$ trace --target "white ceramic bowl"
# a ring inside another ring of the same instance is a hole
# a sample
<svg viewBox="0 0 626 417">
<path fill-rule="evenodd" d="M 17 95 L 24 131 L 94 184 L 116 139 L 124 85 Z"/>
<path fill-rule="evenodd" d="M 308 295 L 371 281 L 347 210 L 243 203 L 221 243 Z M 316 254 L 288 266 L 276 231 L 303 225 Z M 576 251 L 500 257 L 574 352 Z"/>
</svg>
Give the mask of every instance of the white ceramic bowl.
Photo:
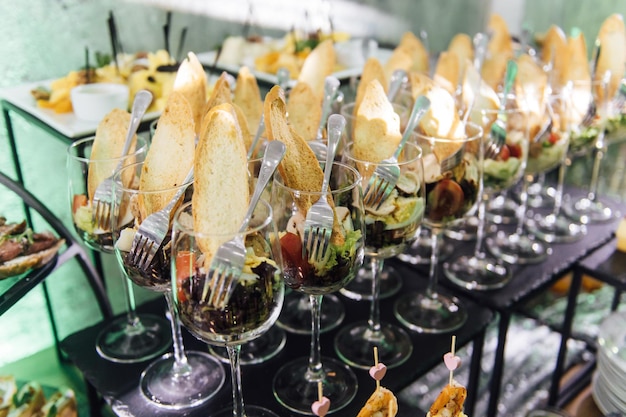
<svg viewBox="0 0 626 417">
<path fill-rule="evenodd" d="M 77 118 L 88 121 L 102 121 L 103 117 L 115 108 L 127 110 L 129 97 L 129 88 L 127 85 L 111 83 L 94 83 L 92 84 L 86 84 L 75 87 L 70 91 L 73 110 Z"/>
</svg>

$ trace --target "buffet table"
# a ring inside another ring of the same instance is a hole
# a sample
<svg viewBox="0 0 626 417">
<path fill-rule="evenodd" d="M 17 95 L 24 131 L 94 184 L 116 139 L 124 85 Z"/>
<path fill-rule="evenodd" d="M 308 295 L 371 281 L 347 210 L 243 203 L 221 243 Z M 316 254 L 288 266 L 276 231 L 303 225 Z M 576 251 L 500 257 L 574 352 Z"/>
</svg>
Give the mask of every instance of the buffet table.
<svg viewBox="0 0 626 417">
<path fill-rule="evenodd" d="M 144 399 L 139 390 L 138 384 L 141 373 L 148 363 L 130 364 L 118 364 L 107 361 L 99 357 L 94 347 L 97 335 L 105 323 L 101 323 L 69 336 L 61 342 L 61 346 L 73 362 L 82 372 L 87 383 L 93 387 L 111 407 L 116 414 L 138 416 L 207 416 L 212 411 L 231 406 L 231 389 L 229 376 L 221 391 L 205 405 L 183 412 L 160 408 Z M 272 379 L 275 372 L 283 363 L 295 358 L 308 355 L 310 347 L 310 335 L 287 334 L 287 344 L 279 354 L 261 364 L 242 366 L 244 398 L 246 404 L 262 405 L 286 417 L 291 414 L 277 402 L 272 393 Z M 407 362 L 397 368 L 389 369 L 382 384 L 396 393 L 436 366 L 444 367 L 442 355 L 450 350 L 450 334 L 433 335 L 410 333 L 413 342 L 414 350 Z M 471 367 L 466 412 L 472 415 L 474 400 L 475 386 L 479 372 L 486 326 L 493 320 L 493 312 L 470 300 L 463 300 L 469 311 L 469 318 L 465 326 L 456 332 L 458 347 L 473 343 L 473 356 L 462 360 Z M 353 369 L 358 379 L 358 392 L 353 401 L 345 408 L 339 411 L 337 415 L 356 416 L 375 388 L 375 383 L 366 370 Z M 345 306 L 346 314 L 343 324 L 363 320 L 368 314 L 370 303 L 366 301 L 355 301 L 339 296 Z M 411 268 L 398 264 L 396 268 L 402 276 L 405 290 L 418 290 L 424 288 L 425 282 L 417 277 Z M 337 358 L 333 348 L 333 340 L 340 327 L 321 334 L 322 355 Z M 393 316 L 392 307 L 396 297 L 381 300 L 381 320 L 397 322 Z M 207 346 L 183 330 L 185 349 L 206 351 Z M 161 314 L 165 311 L 165 303 L 161 300 L 156 300 L 140 307 L 139 311 Z M 406 404 L 399 404 L 399 416 L 420 416 L 426 413 Z M 432 390 L 439 390 L 443 388 L 438 386 Z"/>
</svg>

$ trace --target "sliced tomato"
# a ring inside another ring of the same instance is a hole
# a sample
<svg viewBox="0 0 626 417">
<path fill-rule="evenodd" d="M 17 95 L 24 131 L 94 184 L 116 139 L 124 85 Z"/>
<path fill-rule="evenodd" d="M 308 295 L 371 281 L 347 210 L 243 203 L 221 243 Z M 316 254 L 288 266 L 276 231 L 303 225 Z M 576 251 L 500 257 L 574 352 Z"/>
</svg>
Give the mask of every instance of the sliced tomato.
<svg viewBox="0 0 626 417">
<path fill-rule="evenodd" d="M 88 202 L 87 197 L 85 194 L 78 194 L 73 196 L 72 207 L 72 213 L 76 213 L 79 207 L 86 206 Z"/>
<path fill-rule="evenodd" d="M 428 199 L 428 203 L 430 206 L 429 214 L 430 218 L 437 221 L 449 216 L 453 216 L 463 207 L 464 201 L 464 195 L 462 187 L 455 181 L 450 179 L 444 179 L 437 183 L 433 190 L 429 194 Z"/>
<path fill-rule="evenodd" d="M 498 159 L 503 161 L 507 161 L 511 155 L 510 149 L 508 145 L 506 144 L 504 144 L 501 149 Z"/>
<path fill-rule="evenodd" d="M 186 280 L 193 275 L 194 271 L 195 263 L 195 253 L 187 251 L 181 251 L 176 254 L 175 267 L 176 265 L 176 284 L 177 296 L 178 300 L 182 302 L 187 301 L 186 296 L 182 288 L 185 281 Z"/>
<path fill-rule="evenodd" d="M 521 158 L 522 156 L 522 149 L 521 145 L 517 144 L 510 144 L 508 145 L 509 149 L 510 157 Z"/>
<path fill-rule="evenodd" d="M 304 273 L 308 268 L 308 261 L 302 257 L 302 243 L 299 236 L 293 233 L 287 232 L 280 240 L 281 250 L 283 257 L 285 271 L 292 271 L 292 276 L 298 276 Z"/>
</svg>

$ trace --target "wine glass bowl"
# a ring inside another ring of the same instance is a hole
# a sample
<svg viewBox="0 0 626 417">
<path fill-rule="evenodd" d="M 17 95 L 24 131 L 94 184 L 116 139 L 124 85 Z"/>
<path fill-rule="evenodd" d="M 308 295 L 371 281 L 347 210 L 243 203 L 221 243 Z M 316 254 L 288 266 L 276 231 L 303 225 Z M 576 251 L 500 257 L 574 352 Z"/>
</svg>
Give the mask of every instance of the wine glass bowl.
<svg viewBox="0 0 626 417">
<path fill-rule="evenodd" d="M 323 296 L 337 291 L 353 279 L 363 261 L 364 243 L 362 196 L 359 173 L 353 167 L 335 161 L 332 167 L 329 192 L 324 196 L 318 191 L 307 191 L 290 188 L 279 172 L 275 175 L 272 191 L 272 203 L 279 233 L 284 267 L 283 273 L 285 282 L 289 289 L 308 295 L 311 305 L 311 349 L 309 357 L 298 358 L 282 366 L 274 376 L 273 389 L 276 399 L 289 410 L 304 414 L 311 414 L 311 404 L 318 399 L 318 383 L 322 381 L 324 395 L 330 399 L 331 412 L 345 407 L 356 395 L 357 381 L 353 371 L 340 361 L 327 357 L 322 358 L 319 344 L 321 307 Z M 327 255 L 324 260 L 311 262 L 306 250 L 303 251 L 304 224 L 308 208 L 320 198 L 327 198 L 334 210 L 336 218 Z"/>
<path fill-rule="evenodd" d="M 115 191 L 120 197 L 119 208 L 114 201 L 113 214 L 113 234 L 117 258 L 128 278 L 138 286 L 164 294 L 169 309 L 172 338 L 174 343 L 174 352 L 163 356 L 151 362 L 143 372 L 140 379 L 140 388 L 145 397 L 162 407 L 173 409 L 183 409 L 197 406 L 209 400 L 219 391 L 225 380 L 225 373 L 221 364 L 208 353 L 196 351 L 185 352 L 183 345 L 178 313 L 172 300 L 171 259 L 171 219 L 166 219 L 163 230 L 169 230 L 162 243 L 152 242 L 153 245 L 159 245 L 150 263 L 136 262 L 135 250 L 140 252 L 145 249 L 140 245 L 132 245 L 139 236 L 139 232 L 149 216 L 148 207 L 157 210 L 180 196 L 176 201 L 175 206 L 191 199 L 193 178 L 182 181 L 174 180 L 172 186 L 154 189 L 139 189 L 140 179 L 145 172 L 143 161 L 122 168 L 114 175 Z M 129 224 L 125 222 L 117 222 L 116 214 L 123 216 L 128 211 L 132 220 Z M 124 177 L 132 179 L 124 183 L 120 181 Z"/>
<path fill-rule="evenodd" d="M 394 306 L 394 312 L 399 321 L 412 330 L 427 333 L 442 333 L 452 331 L 462 326 L 467 318 L 467 314 L 456 298 L 442 294 L 437 288 L 439 253 L 438 248 L 441 235 L 447 226 L 474 213 L 477 207 L 481 192 L 482 152 L 481 145 L 482 131 L 481 127 L 472 123 L 467 123 L 464 127 L 462 138 L 453 139 L 429 136 L 422 133 L 418 134 L 417 142 L 423 150 L 424 179 L 425 183 L 425 209 L 423 222 L 431 229 L 431 259 L 429 271 L 429 282 L 425 291 L 420 293 L 408 293 L 397 300 Z M 459 150 L 463 149 L 463 157 L 458 165 L 442 172 L 441 162 L 448 156 Z"/>
<path fill-rule="evenodd" d="M 257 206 L 247 229 L 241 232 L 224 233 L 220 235 L 195 230 L 193 223 L 193 206 L 191 202 L 183 204 L 175 214 L 172 239 L 172 281 L 173 295 L 181 322 L 190 333 L 207 344 L 226 347 L 229 354 L 233 394 L 233 408 L 224 410 L 218 415 L 231 416 L 275 416 L 272 412 L 261 407 L 251 406 L 244 407 L 241 384 L 239 353 L 242 343 L 252 341 L 268 330 L 277 319 L 283 304 L 284 286 L 281 274 L 282 268 L 282 258 L 271 206 L 262 199 Z M 246 260 L 242 275 L 235 278 L 234 290 L 223 306 L 216 307 L 209 302 L 213 289 L 209 273 L 210 254 L 202 251 L 206 246 L 202 242 L 225 242 L 236 237 L 241 238 L 246 248 Z"/>
</svg>

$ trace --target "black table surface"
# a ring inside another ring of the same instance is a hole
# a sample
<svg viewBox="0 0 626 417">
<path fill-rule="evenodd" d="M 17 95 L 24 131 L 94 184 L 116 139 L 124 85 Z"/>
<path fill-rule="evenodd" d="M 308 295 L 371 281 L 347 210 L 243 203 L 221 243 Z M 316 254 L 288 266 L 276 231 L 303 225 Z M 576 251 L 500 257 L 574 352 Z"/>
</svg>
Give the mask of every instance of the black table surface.
<svg viewBox="0 0 626 417">
<path fill-rule="evenodd" d="M 49 276 L 51 272 L 55 269 L 58 263 L 59 257 L 55 256 L 53 259 L 40 267 L 21 274 L 0 280 L 0 316 L 8 310 L 27 293 L 34 288 L 41 282 Z"/>
<path fill-rule="evenodd" d="M 138 387 L 140 375 L 149 362 L 134 364 L 119 364 L 110 362 L 99 357 L 94 347 L 96 338 L 105 323 L 101 323 L 70 335 L 60 345 L 88 381 L 109 403 L 117 414 L 140 416 L 209 416 L 212 411 L 231 406 L 231 388 L 229 372 L 227 368 L 227 381 L 217 395 L 204 405 L 190 410 L 176 411 L 159 408 L 142 397 Z M 310 349 L 310 336 L 288 333 L 285 347 L 279 354 L 261 364 L 242 366 L 243 391 L 246 404 L 262 405 L 284 416 L 292 415 L 276 401 L 272 393 L 272 378 L 277 369 L 283 364 L 295 358 L 308 356 Z M 414 349 L 410 358 L 401 366 L 388 370 L 382 384 L 396 393 L 436 366 L 444 366 L 442 356 L 450 350 L 451 334 L 421 334 L 409 331 Z M 463 300 L 464 304 L 468 310 L 469 318 L 465 325 L 455 332 L 458 348 L 466 345 L 483 332 L 493 318 L 492 311 L 469 300 Z M 333 414 L 339 416 L 356 416 L 375 388 L 375 381 L 370 378 L 367 370 L 353 369 L 358 379 L 358 391 L 353 401 L 345 408 Z M 342 325 L 367 318 L 370 304 L 366 301 L 355 301 L 339 296 L 346 308 L 346 316 Z M 403 279 L 403 289 L 400 294 L 410 290 L 424 290 L 425 281 L 416 277 L 413 269 L 401 264 L 395 264 L 396 269 Z M 321 334 L 322 355 L 337 358 L 333 348 L 333 339 L 340 327 Z M 393 315 L 394 297 L 381 300 L 381 320 L 399 324 Z M 206 351 L 206 345 L 196 339 L 183 329 L 183 334 L 186 350 L 197 350 Z M 165 302 L 158 299 L 139 307 L 139 311 L 164 314 Z M 424 412 L 401 402 L 398 416 L 425 416 Z M 465 364 L 469 364 L 469 358 L 463 358 Z M 444 387 L 432 387 L 437 391 Z"/>
<path fill-rule="evenodd" d="M 577 267 L 580 268 L 581 272 L 617 287 L 621 290 L 626 290 L 626 253 L 616 249 L 617 239 L 613 239 L 589 255 L 578 262 Z"/>
<path fill-rule="evenodd" d="M 572 243 L 557 243 L 549 244 L 552 252 L 545 261 L 536 264 L 524 265 L 511 265 L 513 276 L 510 282 L 502 288 L 484 291 L 478 291 L 459 286 L 448 279 L 445 275 L 442 267 L 438 268 L 439 282 L 450 291 L 472 299 L 481 305 L 487 306 L 497 311 L 509 311 L 513 309 L 544 291 L 561 277 L 572 270 L 577 262 L 611 240 L 621 219 L 617 217 L 607 222 L 587 225 L 587 234 L 581 239 Z M 454 254 L 447 260 L 451 262 L 459 255 L 470 255 L 475 247 L 475 241 L 456 245 Z M 626 212 L 626 206 L 606 197 L 601 200 L 624 215 Z M 576 188 L 566 188 L 566 193 L 574 199 L 584 196 L 584 191 Z M 420 275 L 426 277 L 428 272 L 424 267 L 412 266 Z M 499 226 L 499 230 L 507 230 L 511 233 L 515 232 L 513 225 Z M 537 214 L 541 213 L 548 214 L 548 209 L 534 210 Z"/>
</svg>

